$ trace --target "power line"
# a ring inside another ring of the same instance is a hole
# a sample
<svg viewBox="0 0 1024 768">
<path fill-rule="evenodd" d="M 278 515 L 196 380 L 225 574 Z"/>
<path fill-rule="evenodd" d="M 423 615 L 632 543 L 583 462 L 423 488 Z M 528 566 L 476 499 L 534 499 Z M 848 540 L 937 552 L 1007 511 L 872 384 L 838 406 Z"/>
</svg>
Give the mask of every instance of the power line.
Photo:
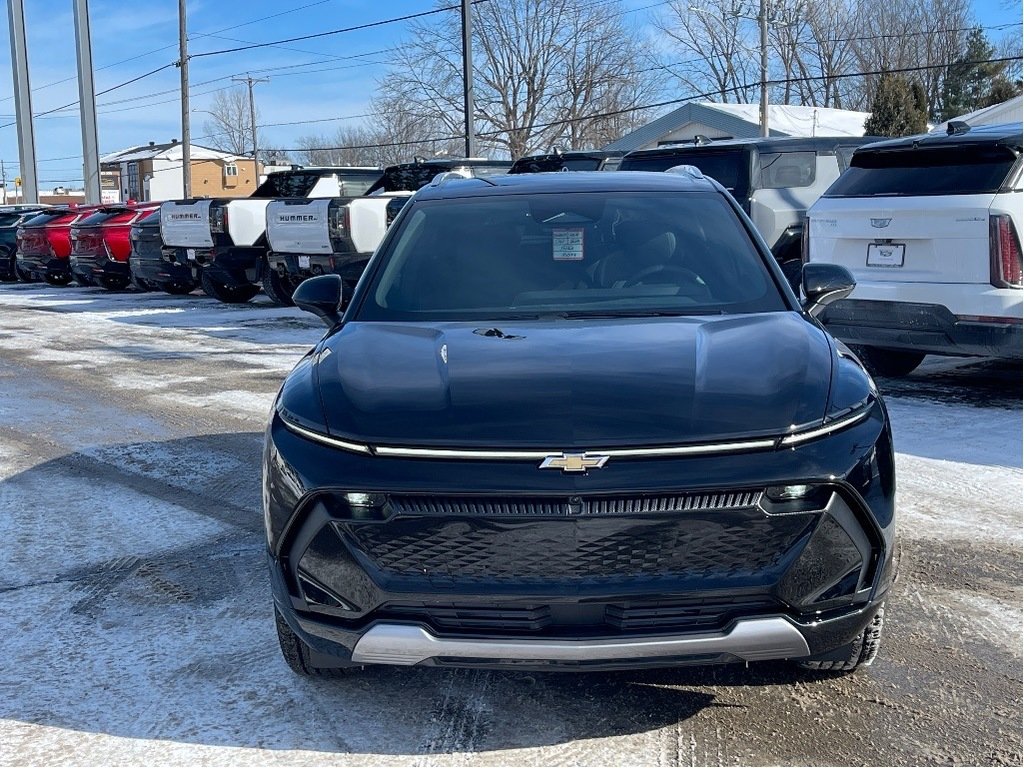
<svg viewBox="0 0 1024 768">
<path fill-rule="evenodd" d="M 691 102 L 698 99 L 710 97 L 721 94 L 719 89 L 680 98 L 572 118 L 568 118 L 525 126 L 514 126 L 509 128 L 478 132 L 477 136 L 498 136 L 516 131 L 533 130 L 631 113 Z M 778 79 L 765 81 L 765 85 L 771 86 L 800 82 L 845 79 L 850 78 L 923 71 L 942 68 L 947 68 L 950 64 L 927 65 L 826 76 L 810 76 Z M 277 148 L 282 152 L 299 152 L 311 150 L 332 151 L 383 148 L 421 144 L 443 141 L 451 141 L 461 139 L 462 135 L 426 138 L 414 141 L 325 147 Z M 975 65 L 1015 61 L 1016 57 L 1000 57 L 959 63 L 971 66 Z M 735 86 L 734 90 L 742 90 L 761 86 L 760 82 Z"/>
<path fill-rule="evenodd" d="M 417 19 L 459 9 L 461 5 L 449 5 L 426 11 L 376 21 L 354 26 L 305 35 L 225 49 L 203 52 L 192 54 L 192 58 L 198 58 L 239 52 L 306 40 L 314 39 L 373 28 L 390 24 Z M 473 0 L 472 5 L 488 2 L 488 0 Z"/>
<path fill-rule="evenodd" d="M 284 11 L 257 18 L 249 21 L 215 30 L 213 32 L 201 33 L 190 39 L 195 40 L 206 37 L 216 36 L 216 33 L 236 29 L 256 23 L 303 10 L 316 6 L 325 4 L 334 0 L 317 0 L 317 1 Z M 155 54 L 165 50 L 178 48 L 177 42 L 99 67 L 94 71 L 100 71 Z M 33 89 L 35 92 L 77 79 L 77 75 L 73 76 L 39 86 Z M 1 98 L 0 103 L 13 99 L 13 96 Z"/>
</svg>

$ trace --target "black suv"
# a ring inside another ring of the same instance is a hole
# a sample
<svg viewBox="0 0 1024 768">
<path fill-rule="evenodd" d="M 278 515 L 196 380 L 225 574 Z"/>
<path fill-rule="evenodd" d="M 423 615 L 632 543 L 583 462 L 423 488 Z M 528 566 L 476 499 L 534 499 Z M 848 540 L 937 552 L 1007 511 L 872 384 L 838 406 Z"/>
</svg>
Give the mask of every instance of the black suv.
<svg viewBox="0 0 1024 768">
<path fill-rule="evenodd" d="M 805 302 L 800 305 L 772 257 L 722 185 L 692 173 L 558 173 L 437 180 L 417 193 L 393 225 L 346 307 L 339 275 L 306 280 L 293 295 L 296 305 L 322 316 L 331 330 L 288 376 L 275 403 L 264 455 L 265 521 L 280 644 L 287 662 L 298 673 L 365 664 L 591 669 L 790 658 L 818 669 L 850 670 L 871 662 L 878 648 L 884 602 L 892 579 L 895 487 L 891 435 L 884 405 L 861 363 L 822 329 L 813 315 L 854 288 L 847 269 L 809 264 L 804 271 Z"/>
<path fill-rule="evenodd" d="M 17 245 L 16 238 L 18 226 L 48 206 L 26 204 L 20 205 L 0 206 L 0 282 L 8 282 L 17 281 L 16 258 Z"/>
</svg>

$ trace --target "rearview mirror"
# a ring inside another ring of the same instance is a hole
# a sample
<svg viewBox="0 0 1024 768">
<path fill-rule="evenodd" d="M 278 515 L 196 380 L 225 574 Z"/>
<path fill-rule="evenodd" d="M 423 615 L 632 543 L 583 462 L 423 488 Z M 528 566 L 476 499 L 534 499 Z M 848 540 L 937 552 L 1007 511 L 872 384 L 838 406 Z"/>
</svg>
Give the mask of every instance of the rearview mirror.
<svg viewBox="0 0 1024 768">
<path fill-rule="evenodd" d="M 306 279 L 297 287 L 293 295 L 293 301 L 296 306 L 319 317 L 331 329 L 341 321 L 341 316 L 344 305 L 344 288 L 342 278 L 335 274 L 327 274 Z"/>
<path fill-rule="evenodd" d="M 856 286 L 856 282 L 850 271 L 841 265 L 820 263 L 804 264 L 802 271 L 802 284 L 804 296 L 803 307 L 811 316 L 816 317 L 831 303 L 849 296 Z"/>
</svg>

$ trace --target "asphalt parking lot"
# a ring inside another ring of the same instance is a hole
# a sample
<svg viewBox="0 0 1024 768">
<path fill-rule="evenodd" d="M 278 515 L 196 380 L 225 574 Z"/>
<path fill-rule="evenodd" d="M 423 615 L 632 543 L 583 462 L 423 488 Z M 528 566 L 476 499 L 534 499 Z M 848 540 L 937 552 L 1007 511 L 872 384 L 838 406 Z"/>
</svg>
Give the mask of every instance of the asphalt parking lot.
<svg viewBox="0 0 1024 768">
<path fill-rule="evenodd" d="M 226 306 L 210 299 L 17 284 L 0 286 L 0 536 L 4 542 L 0 589 L 3 660 L 0 682 L 0 763 L 177 764 L 648 764 L 671 765 L 794 764 L 1022 764 L 1022 642 L 1021 367 L 996 362 L 929 359 L 911 378 L 879 381 L 891 411 L 896 443 L 902 556 L 900 577 L 886 610 L 887 634 L 875 665 L 849 677 L 799 671 L 784 662 L 607 674 L 518 674 L 472 670 L 369 668 L 343 679 L 301 680 L 288 670 L 278 653 L 262 546 L 259 465 L 263 425 L 281 378 L 322 333 L 314 318 L 258 300 L 247 306 Z"/>
</svg>

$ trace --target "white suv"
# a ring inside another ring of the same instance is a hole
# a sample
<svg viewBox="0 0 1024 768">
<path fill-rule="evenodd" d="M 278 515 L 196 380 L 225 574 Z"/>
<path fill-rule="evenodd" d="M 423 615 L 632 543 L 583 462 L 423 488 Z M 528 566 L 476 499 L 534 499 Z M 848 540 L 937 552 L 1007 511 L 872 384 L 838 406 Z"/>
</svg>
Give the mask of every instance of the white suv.
<svg viewBox="0 0 1024 768">
<path fill-rule="evenodd" d="M 948 134 L 916 136 L 866 145 L 855 152 L 848 169 L 807 213 L 804 260 L 844 265 L 853 273 L 858 285 L 849 299 L 831 304 L 822 319 L 836 338 L 861 347 L 865 362 L 879 374 L 895 376 L 910 373 L 927 354 L 1022 358 L 1022 124 L 970 128 L 954 122 Z"/>
</svg>

